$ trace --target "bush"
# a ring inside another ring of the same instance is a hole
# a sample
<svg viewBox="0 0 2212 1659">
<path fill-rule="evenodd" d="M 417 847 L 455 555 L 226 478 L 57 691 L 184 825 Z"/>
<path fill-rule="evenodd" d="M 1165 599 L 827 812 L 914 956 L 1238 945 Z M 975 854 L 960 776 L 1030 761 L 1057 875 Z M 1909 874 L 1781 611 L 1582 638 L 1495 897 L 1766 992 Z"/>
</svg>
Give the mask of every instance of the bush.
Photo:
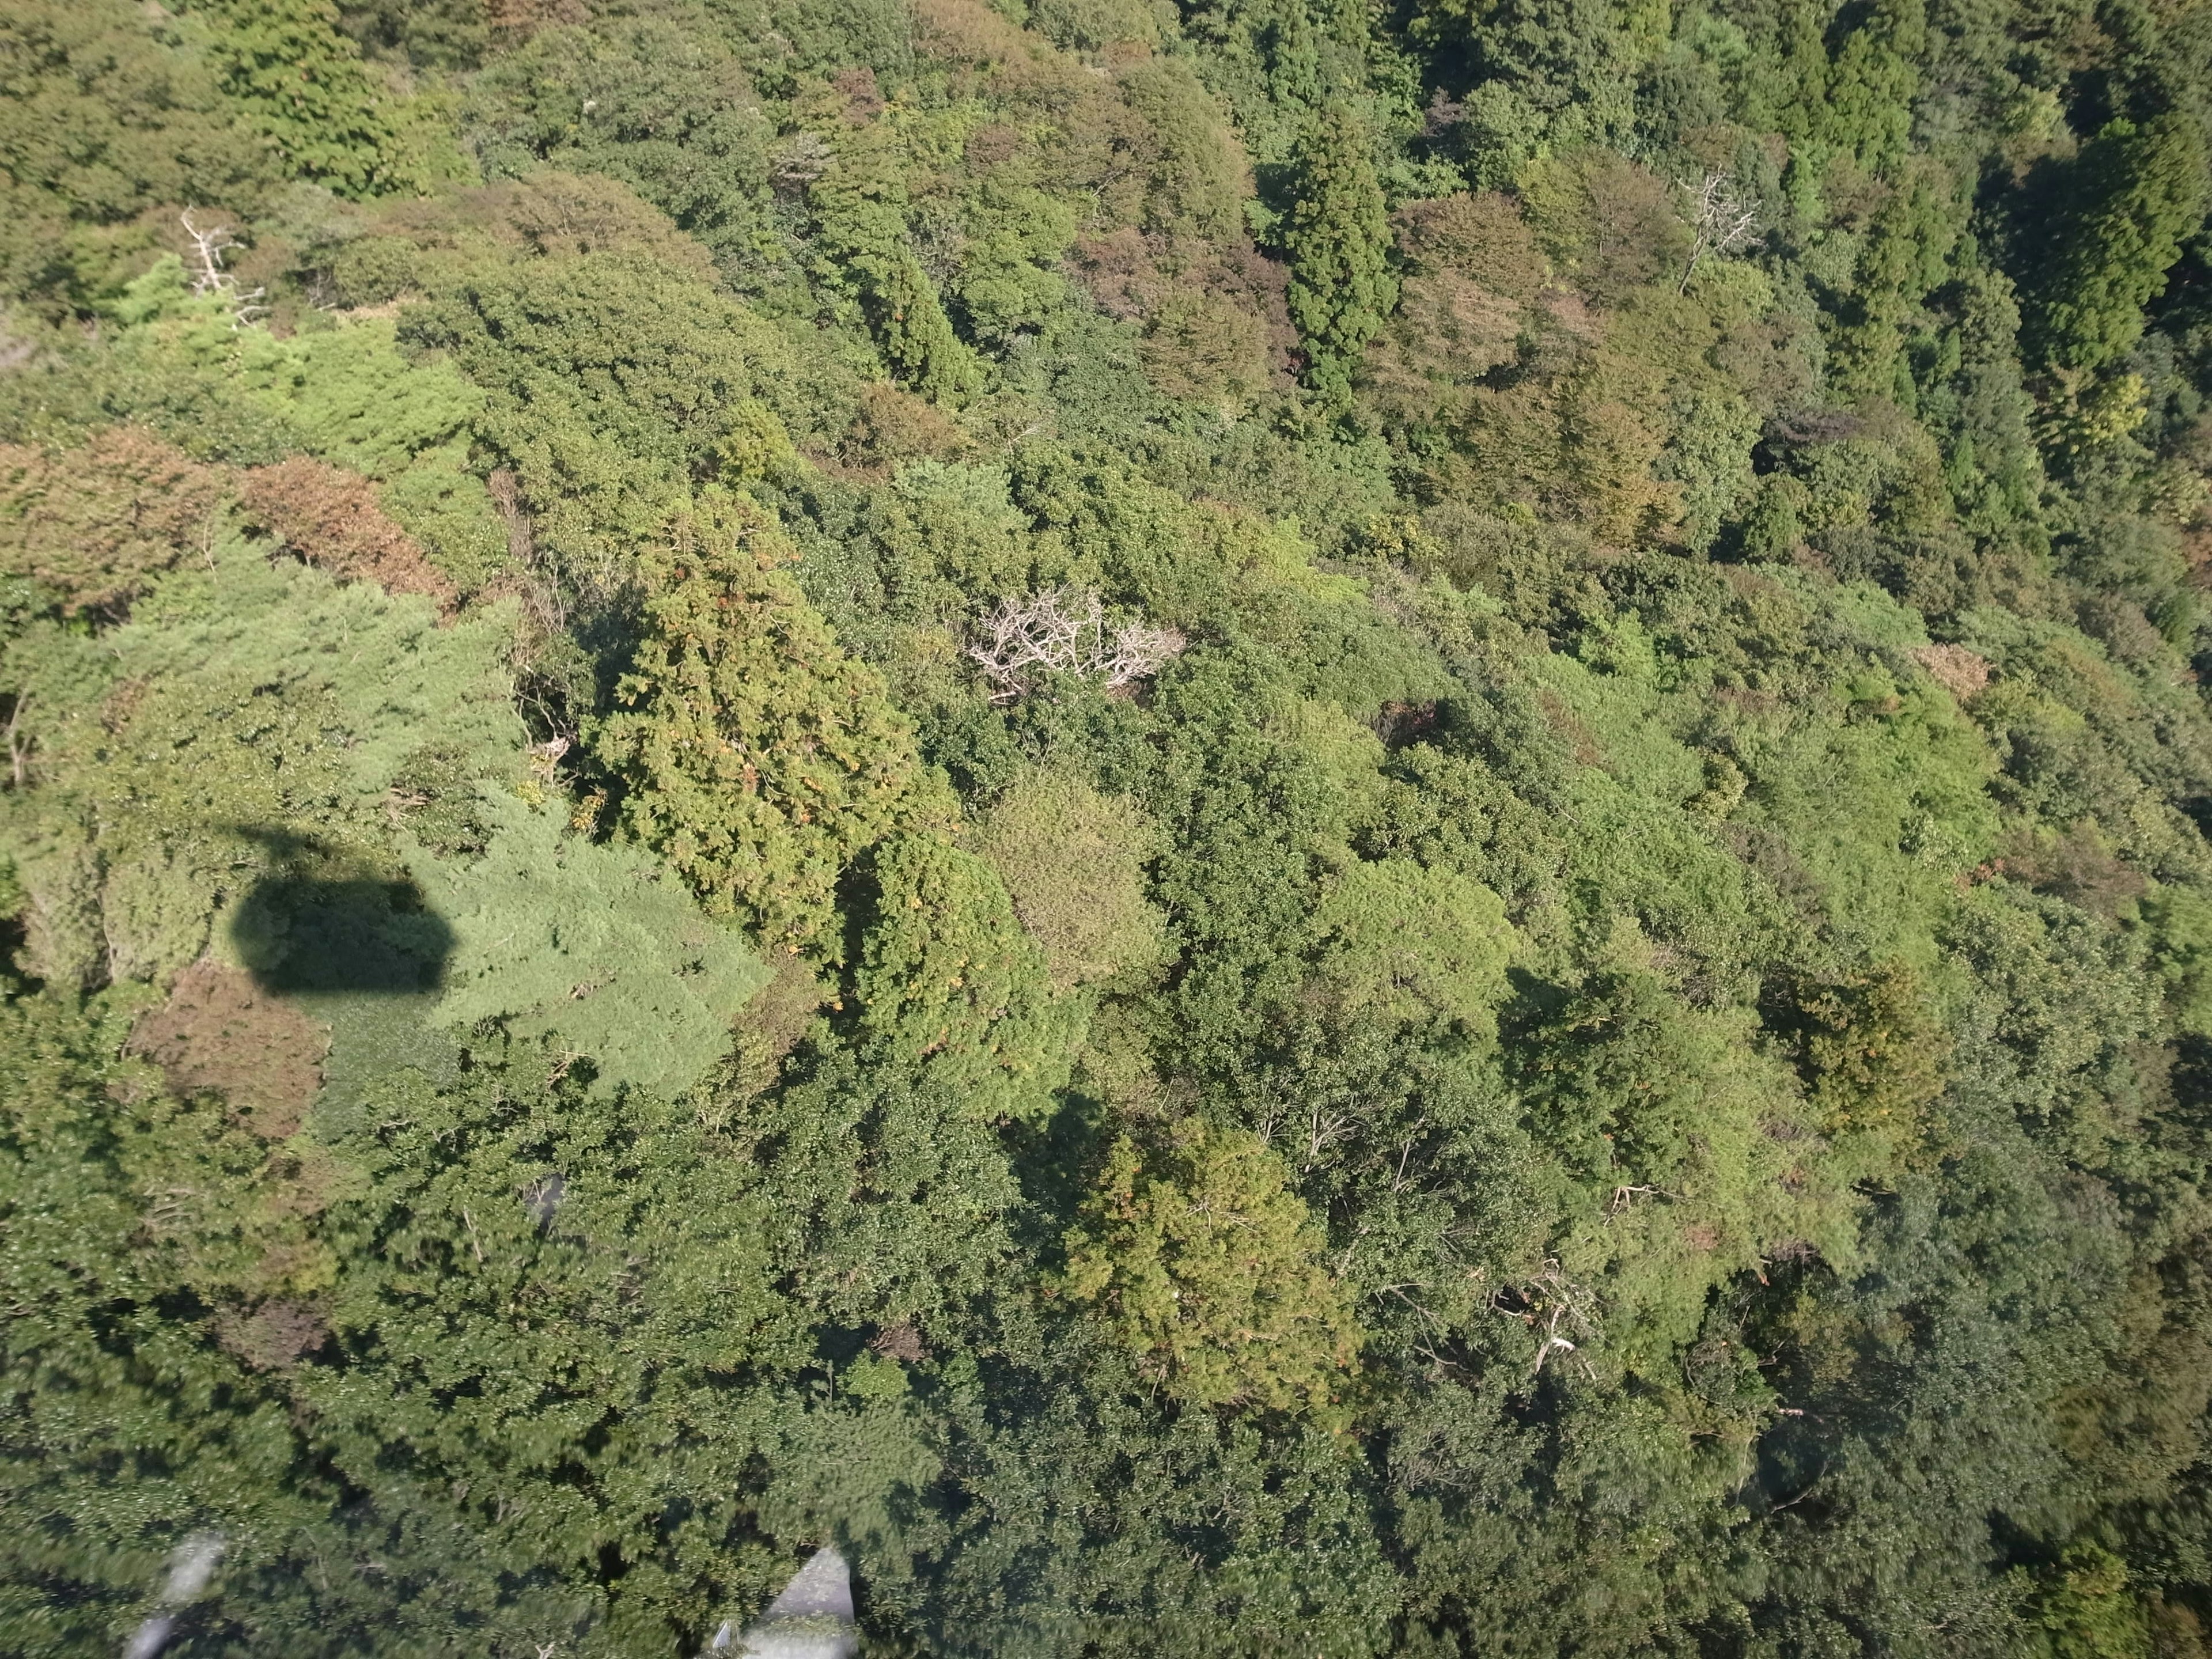
<svg viewBox="0 0 2212 1659">
<path fill-rule="evenodd" d="M 13 446 L 0 447 L 0 572 L 33 581 L 68 615 L 117 611 L 190 550 L 208 551 L 222 527 L 216 514 L 230 487 L 222 471 L 201 465 L 141 428 L 124 427 L 98 432 L 78 451 L 57 453 Z"/>
<path fill-rule="evenodd" d="M 289 551 L 342 580 L 371 580 L 388 592 L 421 594 L 450 612 L 459 598 L 452 582 L 428 562 L 421 546 L 385 515 L 376 488 L 368 481 L 320 462 L 300 457 L 273 466 L 247 470 L 240 479 L 239 503 L 247 520 L 272 533 Z"/>
</svg>

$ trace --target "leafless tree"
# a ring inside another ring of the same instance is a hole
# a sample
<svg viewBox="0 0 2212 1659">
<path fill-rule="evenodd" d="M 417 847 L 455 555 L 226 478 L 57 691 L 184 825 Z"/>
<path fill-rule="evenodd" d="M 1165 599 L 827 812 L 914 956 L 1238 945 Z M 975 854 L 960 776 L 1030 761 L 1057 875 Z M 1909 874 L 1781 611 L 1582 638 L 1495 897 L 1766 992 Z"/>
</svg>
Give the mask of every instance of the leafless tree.
<svg viewBox="0 0 2212 1659">
<path fill-rule="evenodd" d="M 544 743 L 530 746 L 527 751 L 531 757 L 528 763 L 534 778 L 549 787 L 556 781 L 560 762 L 570 748 L 570 741 L 566 736 L 556 733 Z"/>
<path fill-rule="evenodd" d="M 1756 228 L 1758 212 L 1756 204 L 1747 204 L 1736 192 L 1733 174 L 1724 170 L 1710 170 L 1698 182 L 1683 181 L 1681 187 L 1690 198 L 1690 222 L 1694 243 L 1678 292 L 1685 292 L 1696 267 L 1708 256 L 1729 256 L 1749 243 Z"/>
<path fill-rule="evenodd" d="M 1028 693 L 1035 672 L 1043 670 L 1101 678 L 1110 690 L 1150 677 L 1186 647 L 1180 632 L 1128 622 L 1109 629 L 1099 595 L 1085 588 L 1064 586 L 1045 590 L 1024 599 L 1004 599 L 980 623 L 968 652 L 992 684 L 994 702 L 1010 702 Z"/>
<path fill-rule="evenodd" d="M 1595 1293 L 1568 1278 L 1557 1259 L 1547 1259 L 1541 1269 L 1516 1285 L 1501 1287 L 1491 1299 L 1493 1310 L 1522 1322 L 1539 1336 L 1531 1376 L 1539 1375 L 1554 1356 L 1579 1355 L 1578 1343 L 1564 1333 L 1571 1331 L 1586 1340 L 1598 1334 Z"/>
<path fill-rule="evenodd" d="M 828 142 L 816 133 L 802 131 L 776 146 L 770 156 L 770 179 L 775 188 L 787 193 L 799 194 L 828 171 L 835 158 Z"/>
<path fill-rule="evenodd" d="M 1348 1112 L 1328 1113 L 1317 1100 L 1310 1109 L 1307 1149 L 1303 1168 L 1309 1172 L 1322 1161 L 1324 1154 L 1334 1145 L 1353 1135 L 1356 1127 Z"/>
<path fill-rule="evenodd" d="M 179 219 L 193 245 L 198 268 L 191 286 L 196 295 L 221 296 L 230 303 L 234 328 L 243 327 L 267 311 L 259 302 L 265 295 L 265 289 L 258 286 L 250 290 L 240 290 L 235 278 L 223 268 L 227 255 L 240 246 L 231 228 L 226 225 L 204 229 L 195 222 L 192 210 L 185 210 Z"/>
</svg>

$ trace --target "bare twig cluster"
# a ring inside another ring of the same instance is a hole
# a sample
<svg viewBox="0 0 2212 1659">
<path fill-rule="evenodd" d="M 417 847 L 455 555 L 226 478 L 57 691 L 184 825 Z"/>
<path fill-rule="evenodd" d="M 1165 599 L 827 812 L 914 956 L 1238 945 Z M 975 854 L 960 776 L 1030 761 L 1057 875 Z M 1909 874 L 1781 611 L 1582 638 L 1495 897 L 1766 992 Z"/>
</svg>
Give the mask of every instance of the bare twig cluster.
<svg viewBox="0 0 2212 1659">
<path fill-rule="evenodd" d="M 802 131 L 777 146 L 770 155 L 770 177 L 775 187 L 788 194 L 802 194 L 809 185 L 828 171 L 835 158 L 828 142 L 814 132 Z"/>
<path fill-rule="evenodd" d="M 1690 225 L 1694 237 L 1692 252 L 1678 291 L 1684 292 L 1697 266 L 1708 256 L 1728 256 L 1739 251 L 1753 238 L 1759 213 L 1755 204 L 1747 204 L 1736 192 L 1734 174 L 1723 170 L 1711 170 L 1697 181 L 1683 181 L 1681 187 L 1690 198 Z"/>
<path fill-rule="evenodd" d="M 191 284 L 194 294 L 222 296 L 230 304 L 234 328 L 244 327 L 269 309 L 259 302 L 265 295 L 265 289 L 258 286 L 250 290 L 240 290 L 235 278 L 224 269 L 225 256 L 240 246 L 230 226 L 218 226 L 204 229 L 196 224 L 191 210 L 186 209 L 179 219 L 193 245 L 198 268 Z"/>
<path fill-rule="evenodd" d="M 15 697 L 6 730 L 6 733 L 13 787 L 20 791 L 25 785 L 31 744 L 29 733 L 19 732 L 22 716 L 33 700 L 27 691 Z"/>
<path fill-rule="evenodd" d="M 1598 1332 L 1595 1295 L 1588 1287 L 1574 1283 L 1555 1259 L 1546 1261 L 1540 1271 L 1517 1285 L 1500 1288 L 1491 1299 L 1493 1310 L 1521 1321 L 1538 1334 L 1539 1341 L 1531 1375 L 1540 1374 L 1554 1356 L 1578 1355 L 1578 1343 L 1565 1333 L 1571 1330 L 1586 1340 Z"/>
<path fill-rule="evenodd" d="M 1109 627 L 1099 595 L 1085 588 L 1065 586 L 1041 591 L 1024 599 L 1005 599 L 981 621 L 968 653 L 991 682 L 994 702 L 1012 702 L 1029 692 L 1033 673 L 1043 670 L 1103 679 L 1109 690 L 1150 677 L 1185 648 L 1186 639 L 1176 629 L 1149 628 L 1135 622 Z"/>
<path fill-rule="evenodd" d="M 567 736 L 557 733 L 542 744 L 531 745 L 527 751 L 530 756 L 529 766 L 533 775 L 542 785 L 550 787 L 557 779 L 559 764 L 571 746 Z"/>
</svg>

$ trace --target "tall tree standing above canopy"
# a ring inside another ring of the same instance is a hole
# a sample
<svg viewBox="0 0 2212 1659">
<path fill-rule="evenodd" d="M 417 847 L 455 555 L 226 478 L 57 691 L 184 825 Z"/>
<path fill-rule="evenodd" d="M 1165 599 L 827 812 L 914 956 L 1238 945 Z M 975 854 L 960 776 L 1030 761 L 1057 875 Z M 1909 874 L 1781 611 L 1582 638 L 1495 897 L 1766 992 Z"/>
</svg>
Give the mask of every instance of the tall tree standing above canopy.
<svg viewBox="0 0 2212 1659">
<path fill-rule="evenodd" d="M 665 546 L 647 551 L 643 566 L 655 595 L 646 603 L 646 635 L 594 741 L 601 758 L 629 781 L 623 817 L 630 832 L 662 852 L 699 893 L 709 914 L 741 916 L 771 941 L 834 951 L 834 888 L 843 868 L 909 811 L 917 778 L 908 726 L 890 704 L 878 676 L 842 653 L 781 566 L 794 556 L 790 542 L 749 497 L 714 491 L 672 519 Z"/>
<path fill-rule="evenodd" d="M 1371 161 L 1368 135 L 1357 117 L 1340 103 L 1327 107 L 1299 144 L 1294 156 L 1297 194 L 1282 240 L 1291 265 L 1287 304 L 1308 355 L 1307 381 L 1334 401 L 1348 398 L 1352 366 L 1396 301 L 1399 285 L 1387 262 L 1390 237 L 1385 201 Z"/>
<path fill-rule="evenodd" d="M 2050 259 L 2031 283 L 2027 331 L 2030 349 L 2051 368 L 2080 372 L 2096 369 L 2124 356 L 2142 334 L 2145 305 L 2160 290 L 2185 239 L 2202 220 L 2208 185 L 2203 138 L 2195 122 L 2168 113 L 2141 125 L 2116 118 L 2084 147 L 2076 162 Z"/>
<path fill-rule="evenodd" d="M 915 389 L 934 400 L 963 401 L 976 386 L 976 368 L 969 353 L 954 332 L 933 281 L 916 259 L 907 226 L 908 190 L 895 131 L 880 120 L 846 137 L 837 148 L 835 163 L 814 182 L 808 194 L 818 222 L 822 246 L 857 293 L 888 364 Z"/>
</svg>

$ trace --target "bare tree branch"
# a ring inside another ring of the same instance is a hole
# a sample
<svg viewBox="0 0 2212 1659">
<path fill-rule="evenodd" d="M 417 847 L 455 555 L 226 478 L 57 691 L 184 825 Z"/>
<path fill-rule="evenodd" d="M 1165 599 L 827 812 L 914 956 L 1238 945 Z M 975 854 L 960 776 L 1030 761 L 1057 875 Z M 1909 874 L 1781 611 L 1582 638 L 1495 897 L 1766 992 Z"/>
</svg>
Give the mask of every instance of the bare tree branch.
<svg viewBox="0 0 2212 1659">
<path fill-rule="evenodd" d="M 1500 1287 L 1490 1300 L 1492 1310 L 1536 1330 L 1540 1326 L 1540 1339 L 1530 1376 L 1539 1376 L 1554 1353 L 1578 1354 L 1580 1344 L 1562 1333 L 1562 1326 L 1586 1341 L 1599 1334 L 1595 1292 L 1570 1279 L 1556 1259 L 1547 1259 L 1540 1270 L 1516 1285 Z"/>
<path fill-rule="evenodd" d="M 30 745 L 27 734 L 18 734 L 22 715 L 32 701 L 31 695 L 26 692 L 18 695 L 14 702 L 6 732 L 14 789 L 21 790 L 24 787 Z"/>
<path fill-rule="evenodd" d="M 224 269 L 225 256 L 240 246 L 231 228 L 226 225 L 203 229 L 195 222 L 192 211 L 188 209 L 180 215 L 180 221 L 194 246 L 198 269 L 191 284 L 194 294 L 221 296 L 230 303 L 234 329 L 244 327 L 269 309 L 259 302 L 265 295 L 265 289 L 258 286 L 249 291 L 240 291 L 235 278 Z"/>
<path fill-rule="evenodd" d="M 1180 632 L 1131 623 L 1109 629 L 1099 595 L 1085 588 L 1065 586 L 1042 591 L 1025 599 L 1005 599 L 981 621 L 967 653 L 992 684 L 994 702 L 1011 702 L 1029 693 L 1035 671 L 1043 670 L 1103 679 L 1109 690 L 1149 678 L 1186 647 Z"/>
<path fill-rule="evenodd" d="M 1690 196 L 1690 222 L 1694 246 L 1677 292 L 1685 292 L 1696 267 L 1708 256 L 1728 256 L 1739 251 L 1753 238 L 1759 213 L 1755 204 L 1747 205 L 1736 193 L 1733 174 L 1724 170 L 1709 170 L 1698 182 L 1682 181 L 1680 187 Z"/>
</svg>

